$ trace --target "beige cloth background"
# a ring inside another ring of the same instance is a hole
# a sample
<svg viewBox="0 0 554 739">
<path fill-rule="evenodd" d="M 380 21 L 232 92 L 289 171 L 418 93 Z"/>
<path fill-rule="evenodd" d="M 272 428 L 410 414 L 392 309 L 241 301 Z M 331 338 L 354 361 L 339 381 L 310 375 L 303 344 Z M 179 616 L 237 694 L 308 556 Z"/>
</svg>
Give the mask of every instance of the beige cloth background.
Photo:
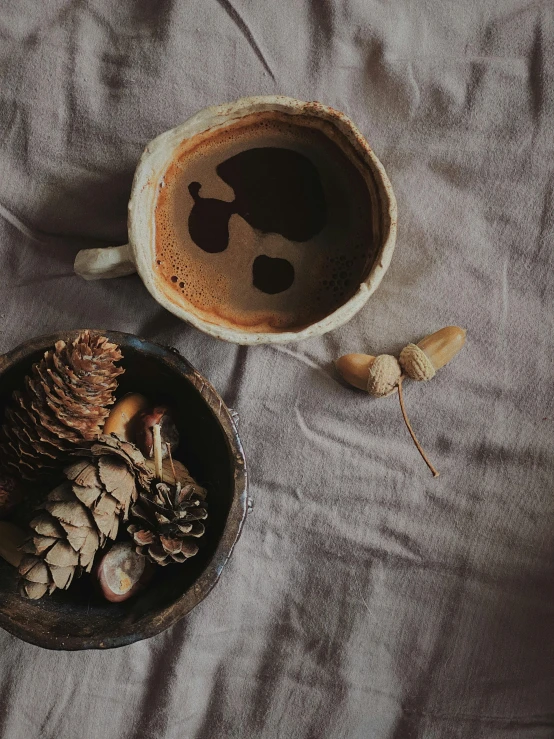
<svg viewBox="0 0 554 739">
<path fill-rule="evenodd" d="M 152 640 L 107 653 L 52 653 L 0 634 L 0 736 L 4 739 L 160 739 L 228 737 L 300 739 L 544 739 L 554 736 L 554 601 L 552 336 L 552 246 L 554 234 L 554 8 L 550 0 L 492 2 L 341 0 L 206 0 L 202 3 L 173 0 L 51 0 L 0 3 L 0 351 L 36 335 L 74 326 L 121 329 L 179 348 L 240 412 L 256 507 L 220 585 L 184 622 Z M 386 165 L 400 205 L 398 246 L 388 275 L 365 309 L 342 330 L 294 346 L 241 348 L 207 338 L 159 309 L 136 277 L 87 285 L 71 274 L 77 247 L 125 242 L 126 205 L 135 164 L 146 142 L 206 105 L 269 92 L 323 101 L 351 115 Z M 404 430 L 395 398 L 375 402 L 338 383 L 331 360 L 348 351 L 389 352 L 449 322 L 468 327 L 468 347 L 432 384 L 408 388 L 407 399 L 413 423 L 442 476 L 433 481 Z"/>
</svg>

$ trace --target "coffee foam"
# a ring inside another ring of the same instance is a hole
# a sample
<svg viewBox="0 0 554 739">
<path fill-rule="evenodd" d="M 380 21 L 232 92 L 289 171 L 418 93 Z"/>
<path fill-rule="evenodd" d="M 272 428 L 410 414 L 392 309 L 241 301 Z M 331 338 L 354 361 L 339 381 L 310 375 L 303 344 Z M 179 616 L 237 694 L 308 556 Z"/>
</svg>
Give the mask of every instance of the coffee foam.
<svg viewBox="0 0 554 739">
<path fill-rule="evenodd" d="M 330 314 L 351 297 L 365 277 L 375 258 L 370 194 L 360 171 L 337 143 L 338 136 L 334 127 L 318 118 L 291 116 L 269 111 L 247 116 L 232 125 L 209 131 L 183 143 L 160 183 L 155 217 L 156 239 L 156 271 L 158 283 L 170 300 L 209 322 L 253 332 L 275 332 L 300 329 Z M 229 246 L 222 253 L 206 253 L 193 242 L 188 231 L 188 219 L 194 202 L 187 188 L 191 182 L 200 182 L 202 198 L 212 198 L 229 203 L 235 199 L 235 191 L 216 174 L 217 166 L 240 152 L 262 147 L 279 147 L 296 151 L 309 159 L 319 171 L 327 205 L 327 222 L 322 231 L 307 242 L 290 242 L 278 233 L 261 233 L 235 212 L 229 219 Z M 255 288 L 252 281 L 252 263 L 259 254 L 290 261 L 294 268 L 295 280 L 290 288 L 278 294 L 267 294 Z"/>
</svg>

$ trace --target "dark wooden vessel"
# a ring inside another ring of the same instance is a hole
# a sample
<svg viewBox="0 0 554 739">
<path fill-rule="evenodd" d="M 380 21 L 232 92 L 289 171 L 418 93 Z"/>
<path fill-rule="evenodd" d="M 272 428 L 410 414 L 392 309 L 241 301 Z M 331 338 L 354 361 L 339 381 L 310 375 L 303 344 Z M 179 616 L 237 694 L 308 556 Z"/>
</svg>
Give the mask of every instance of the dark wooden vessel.
<svg viewBox="0 0 554 739">
<path fill-rule="evenodd" d="M 209 519 L 201 551 L 185 564 L 159 568 L 152 584 L 138 596 L 119 604 L 108 603 L 95 593 L 87 576 L 80 579 L 67 591 L 59 591 L 38 601 L 28 601 L 17 595 L 15 570 L 0 558 L 0 627 L 30 643 L 50 649 L 70 650 L 117 647 L 154 636 L 174 624 L 205 598 L 216 583 L 240 535 L 247 511 L 247 474 L 244 454 L 233 417 L 215 390 L 176 350 L 163 347 L 124 333 L 97 330 L 122 347 L 126 372 L 121 376 L 119 396 L 131 390 L 150 395 L 162 393 L 171 398 L 181 422 L 181 458 L 198 481 L 208 488 Z M 23 377 L 57 340 L 73 340 L 79 332 L 70 331 L 28 341 L 0 358 L 0 419 L 13 390 L 22 387 Z"/>
</svg>

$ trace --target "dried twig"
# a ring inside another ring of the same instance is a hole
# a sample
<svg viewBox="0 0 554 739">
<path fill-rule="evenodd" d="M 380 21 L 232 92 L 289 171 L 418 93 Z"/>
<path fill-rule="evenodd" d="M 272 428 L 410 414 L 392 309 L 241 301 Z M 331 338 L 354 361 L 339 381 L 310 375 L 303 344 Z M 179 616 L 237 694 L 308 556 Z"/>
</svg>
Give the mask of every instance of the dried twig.
<svg viewBox="0 0 554 739">
<path fill-rule="evenodd" d="M 408 418 L 404 403 L 402 385 L 403 377 L 401 377 L 398 383 L 398 393 L 401 410 L 405 423 L 414 443 L 425 462 L 433 474 L 434 477 L 438 477 L 440 473 L 436 469 L 430 461 L 427 456 L 421 445 L 417 439 Z"/>
<path fill-rule="evenodd" d="M 156 424 L 152 427 L 153 437 L 153 449 L 154 453 L 155 475 L 162 483 L 163 481 L 163 459 L 161 433 L 161 424 Z"/>
</svg>

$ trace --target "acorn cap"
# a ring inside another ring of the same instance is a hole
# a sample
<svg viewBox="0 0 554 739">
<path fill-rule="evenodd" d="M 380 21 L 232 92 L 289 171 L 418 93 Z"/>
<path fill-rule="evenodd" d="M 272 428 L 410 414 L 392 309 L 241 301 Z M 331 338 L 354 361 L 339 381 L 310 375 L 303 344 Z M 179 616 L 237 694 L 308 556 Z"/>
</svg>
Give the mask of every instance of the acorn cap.
<svg viewBox="0 0 554 739">
<path fill-rule="evenodd" d="M 465 342 L 466 330 L 456 326 L 447 326 L 419 341 L 417 345 L 409 343 L 402 351 L 399 358 L 400 363 L 406 375 L 415 380 L 424 381 L 433 378 L 437 370 L 446 365 L 461 349 Z"/>
<path fill-rule="evenodd" d="M 392 355 L 383 354 L 376 357 L 369 369 L 367 388 L 368 393 L 376 397 L 383 397 L 390 394 L 395 391 L 402 373 L 398 360 Z"/>
<path fill-rule="evenodd" d="M 410 342 L 402 351 L 399 358 L 400 365 L 408 377 L 414 380 L 421 381 L 426 381 L 432 379 L 436 372 L 432 362 L 422 349 L 416 345 Z"/>
</svg>

